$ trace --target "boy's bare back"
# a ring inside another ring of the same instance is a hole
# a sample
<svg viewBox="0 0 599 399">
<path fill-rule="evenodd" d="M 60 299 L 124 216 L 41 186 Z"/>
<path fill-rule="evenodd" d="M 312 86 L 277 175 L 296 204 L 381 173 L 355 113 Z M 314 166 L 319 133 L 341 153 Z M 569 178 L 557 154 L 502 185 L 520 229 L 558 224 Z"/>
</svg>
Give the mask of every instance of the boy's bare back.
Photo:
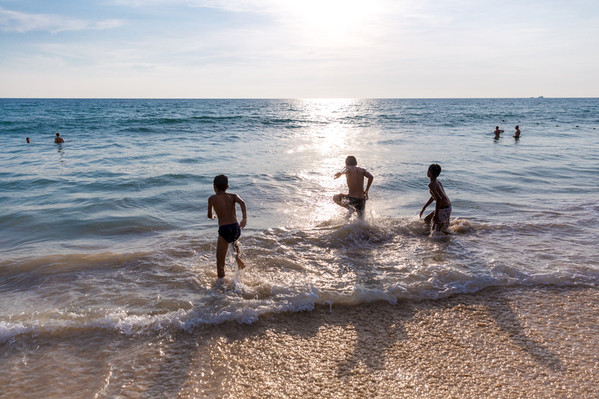
<svg viewBox="0 0 599 399">
<path fill-rule="evenodd" d="M 208 217 L 212 219 L 212 211 L 213 207 L 218 219 L 219 226 L 237 223 L 236 210 L 235 204 L 237 203 L 241 204 L 243 202 L 237 194 L 222 192 L 220 192 L 209 197 L 208 204 Z"/>
<path fill-rule="evenodd" d="M 364 187 L 364 179 L 372 175 L 364 169 L 356 166 L 346 166 L 346 171 L 345 171 L 348 189 L 349 191 L 348 196 L 355 198 L 364 198 L 365 194 Z"/>
</svg>

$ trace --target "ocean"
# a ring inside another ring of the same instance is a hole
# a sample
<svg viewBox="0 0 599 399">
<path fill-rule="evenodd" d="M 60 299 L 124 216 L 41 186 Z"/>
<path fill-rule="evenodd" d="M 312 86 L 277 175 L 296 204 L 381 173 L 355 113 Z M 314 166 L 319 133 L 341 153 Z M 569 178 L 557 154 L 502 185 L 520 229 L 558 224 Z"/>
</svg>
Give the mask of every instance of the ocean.
<svg viewBox="0 0 599 399">
<path fill-rule="evenodd" d="M 12 390 L 30 384 L 32 370 L 70 363 L 75 352 L 55 349 L 73 338 L 78 348 L 100 348 L 93 355 L 108 358 L 111 367 L 85 363 L 87 369 L 52 377 L 63 383 L 73 380 L 90 389 L 83 395 L 106 391 L 111 375 L 127 368 L 126 360 L 141 348 L 111 343 L 132 340 L 152 344 L 172 336 L 231 321 L 247 325 L 269 314 L 310 311 L 316 306 L 358 306 L 382 300 L 398 306 L 407 301 L 433 300 L 492 287 L 599 286 L 599 130 L 599 99 L 502 99 L 123 100 L 105 99 L 0 99 L 0 134 L 6 146 L 0 158 L 0 361 L 11 362 Z M 225 284 L 217 285 L 215 258 L 218 222 L 206 218 L 213 177 L 228 174 L 230 188 L 247 202 L 248 223 L 240 239 L 247 268 L 239 272 L 231 255 L 227 259 Z M 332 178 L 350 154 L 374 176 L 364 220 L 348 217 L 346 210 L 332 203 L 333 195 L 347 190 L 344 180 Z M 443 167 L 439 178 L 452 202 L 451 235 L 430 235 L 417 214 L 429 198 L 427 168 L 433 162 Z M 56 131 L 65 139 L 65 144 L 53 144 Z M 520 125 L 521 139 L 513 139 L 514 126 Z M 506 131 L 494 140 L 495 125 Z M 26 360 L 35 355 L 35 366 Z"/>
</svg>

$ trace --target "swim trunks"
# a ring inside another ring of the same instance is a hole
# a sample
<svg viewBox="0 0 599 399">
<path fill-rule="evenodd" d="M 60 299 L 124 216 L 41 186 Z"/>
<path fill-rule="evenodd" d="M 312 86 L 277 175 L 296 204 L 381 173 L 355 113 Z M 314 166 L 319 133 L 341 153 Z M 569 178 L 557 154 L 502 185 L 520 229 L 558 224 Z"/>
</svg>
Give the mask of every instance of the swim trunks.
<svg viewBox="0 0 599 399">
<path fill-rule="evenodd" d="M 343 195 L 342 197 L 343 201 L 356 210 L 360 216 L 363 215 L 365 208 L 366 199 L 362 198 L 357 198 L 351 197 L 348 195 Z"/>
<path fill-rule="evenodd" d="M 438 224 L 433 222 L 431 226 L 431 231 L 444 231 L 449 228 L 451 211 L 453 207 L 449 206 L 447 207 L 441 208 L 437 211 L 439 212 L 438 219 Z M 434 222 L 434 217 L 433 220 Z"/>
<path fill-rule="evenodd" d="M 219 226 L 218 232 L 220 236 L 224 238 L 228 243 L 232 243 L 236 241 L 240 237 L 241 233 L 240 227 L 238 223 L 231 224 Z"/>
</svg>

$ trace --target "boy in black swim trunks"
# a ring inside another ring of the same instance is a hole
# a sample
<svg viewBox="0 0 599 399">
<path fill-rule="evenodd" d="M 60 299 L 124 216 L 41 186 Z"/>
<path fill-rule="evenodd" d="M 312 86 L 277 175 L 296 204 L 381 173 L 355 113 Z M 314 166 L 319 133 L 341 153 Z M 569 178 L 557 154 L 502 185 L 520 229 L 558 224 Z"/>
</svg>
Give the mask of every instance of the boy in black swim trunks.
<svg viewBox="0 0 599 399">
<path fill-rule="evenodd" d="M 346 166 L 342 171 L 335 174 L 334 177 L 336 179 L 345 174 L 349 191 L 349 194 L 338 194 L 333 197 L 334 202 L 343 207 L 347 208 L 350 212 L 350 216 L 355 210 L 360 218 L 362 218 L 364 213 L 366 199 L 368 201 L 368 192 L 373 180 L 373 176 L 366 170 L 357 166 L 357 159 L 353 156 L 348 156 L 345 161 Z M 366 188 L 364 191 L 364 179 L 368 179 Z"/>
<path fill-rule="evenodd" d="M 235 258 L 239 269 L 245 268 L 245 265 L 241 258 L 239 245 L 237 241 L 241 233 L 241 229 L 245 227 L 247 222 L 247 214 L 245 202 L 236 194 L 225 193 L 229 187 L 227 175 L 219 175 L 214 178 L 214 188 L 215 194 L 210 197 L 208 201 L 208 218 L 214 219 L 213 208 L 218 218 L 219 230 L 216 253 L 217 263 L 217 274 L 219 279 L 225 276 L 225 261 L 228 245 L 232 243 L 235 250 Z M 236 203 L 239 204 L 242 212 L 242 219 L 239 224 L 236 217 Z"/>
</svg>

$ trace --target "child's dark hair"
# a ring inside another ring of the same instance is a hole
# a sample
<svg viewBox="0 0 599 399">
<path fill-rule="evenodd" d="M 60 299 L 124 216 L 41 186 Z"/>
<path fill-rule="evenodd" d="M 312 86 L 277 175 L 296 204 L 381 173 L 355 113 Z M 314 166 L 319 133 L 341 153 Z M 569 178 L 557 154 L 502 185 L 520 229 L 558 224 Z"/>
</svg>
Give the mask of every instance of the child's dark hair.
<svg viewBox="0 0 599 399">
<path fill-rule="evenodd" d="M 228 177 L 225 175 L 220 175 L 216 176 L 213 183 L 216 188 L 222 191 L 226 191 L 228 187 Z"/>
<path fill-rule="evenodd" d="M 436 164 L 432 164 L 429 166 L 429 170 L 434 178 L 436 178 L 440 175 L 441 171 L 442 170 L 440 165 Z"/>
<path fill-rule="evenodd" d="M 346 166 L 356 166 L 357 164 L 357 160 L 355 156 L 348 156 L 345 161 Z"/>
</svg>

